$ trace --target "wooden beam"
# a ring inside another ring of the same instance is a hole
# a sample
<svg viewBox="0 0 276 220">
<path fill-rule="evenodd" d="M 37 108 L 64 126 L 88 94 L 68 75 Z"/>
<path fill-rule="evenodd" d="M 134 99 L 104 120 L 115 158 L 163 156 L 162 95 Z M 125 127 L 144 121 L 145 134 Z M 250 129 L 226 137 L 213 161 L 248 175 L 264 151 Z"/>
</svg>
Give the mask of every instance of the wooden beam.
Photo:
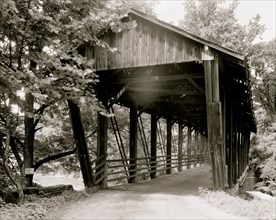
<svg viewBox="0 0 276 220">
<path fill-rule="evenodd" d="M 212 103 L 208 103 L 208 109 L 209 109 L 207 117 L 211 119 L 210 120 L 208 126 L 208 141 L 211 159 L 212 171 L 212 177 L 214 190 L 222 189 L 223 190 L 225 186 L 224 183 L 225 176 L 224 175 L 223 159 L 222 152 L 223 145 L 222 134 L 221 128 L 222 126 L 217 116 L 221 116 L 221 106 L 219 102 L 210 102 Z"/>
<path fill-rule="evenodd" d="M 111 108 L 113 104 L 115 104 L 118 100 L 123 94 L 131 84 L 131 82 L 127 82 L 122 88 L 116 95 L 116 96 L 111 99 L 107 107 L 107 109 Z"/>
<path fill-rule="evenodd" d="M 200 136 L 200 153 L 201 157 L 200 164 L 203 164 L 204 162 L 204 138 L 205 138 L 201 133 Z"/>
<path fill-rule="evenodd" d="M 182 98 L 178 96 L 174 96 L 166 97 L 158 96 L 153 99 L 153 101 L 157 103 L 159 102 L 166 103 L 179 104 L 196 105 L 201 105 L 205 104 L 206 106 L 205 96 L 204 98 L 195 96 L 191 97 L 184 97 Z"/>
<path fill-rule="evenodd" d="M 152 115 L 151 113 L 151 160 L 150 158 L 151 165 L 150 163 L 151 170 L 150 168 L 151 172 L 150 175 L 151 179 L 156 178 L 156 165 L 157 165 L 156 161 L 157 151 L 157 120 L 158 122 L 157 116 L 154 112 Z"/>
<path fill-rule="evenodd" d="M 103 156 L 103 159 L 99 161 L 97 165 L 98 165 L 104 162 L 106 163 L 107 151 L 107 143 L 108 137 L 107 139 L 108 122 L 108 118 L 98 112 L 98 119 L 97 124 L 98 122 L 97 131 L 97 158 L 99 158 Z M 105 188 L 109 186 L 108 185 L 107 176 L 98 184 L 101 186 Z M 98 172 L 102 170 L 104 170 L 103 174 L 101 175 L 106 175 L 107 173 L 107 167 L 106 165 L 104 166 L 98 170 L 95 171 Z M 96 180 L 101 178 L 101 176 L 99 176 Z"/>
<path fill-rule="evenodd" d="M 230 118 L 230 122 L 229 141 L 230 146 L 229 147 L 229 162 L 228 166 L 229 176 L 229 187 L 232 188 L 234 182 L 233 173 L 233 154 L 234 142 L 233 144 L 234 134 L 234 104 L 232 98 L 230 98 Z"/>
<path fill-rule="evenodd" d="M 219 79 L 219 65 L 218 60 L 212 60 L 211 63 L 212 70 L 211 73 L 212 77 L 211 75 L 211 82 L 212 84 L 211 83 L 212 91 L 212 102 L 220 102 L 220 96 Z"/>
<path fill-rule="evenodd" d="M 208 137 L 208 144 L 210 153 L 212 170 L 212 177 L 213 189 L 216 190 L 220 189 L 224 190 L 225 186 L 225 168 L 223 165 L 224 156 L 223 155 L 223 149 L 224 143 L 222 131 L 222 119 L 221 104 L 219 94 L 220 90 L 219 83 L 219 77 L 218 60 L 213 60 L 211 61 L 204 61 L 205 75 L 206 102 L 207 119 Z"/>
<path fill-rule="evenodd" d="M 188 91 L 182 88 L 178 89 L 165 89 L 155 88 L 137 87 L 129 87 L 129 91 L 137 92 L 148 93 L 159 93 L 163 94 L 178 95 L 196 95 L 200 96 L 203 95 L 199 92 L 195 91 Z"/>
<path fill-rule="evenodd" d="M 194 141 L 195 145 L 195 154 L 197 158 L 195 161 L 195 167 L 197 166 L 197 162 L 198 164 L 199 162 L 197 155 L 199 154 L 199 140 L 198 135 L 199 137 L 199 133 L 196 129 L 195 132 L 195 143 Z"/>
<path fill-rule="evenodd" d="M 188 81 L 200 92 L 204 95 L 205 95 L 205 90 L 196 82 L 191 78 L 187 78 Z"/>
<path fill-rule="evenodd" d="M 183 144 L 183 125 L 179 123 L 178 126 L 178 171 L 180 172 L 182 171 L 183 159 L 183 148 L 182 150 Z"/>
<path fill-rule="evenodd" d="M 191 163 L 190 159 L 191 161 L 191 136 L 192 130 L 191 132 L 191 127 L 192 126 L 188 125 L 187 136 L 187 169 L 190 169 Z"/>
<path fill-rule="evenodd" d="M 235 101 L 233 108 L 234 108 L 233 115 L 234 113 L 233 118 L 233 147 L 232 151 L 233 149 L 233 155 L 232 159 L 233 159 L 232 163 L 233 169 L 233 182 L 235 185 L 238 177 L 237 176 L 237 172 L 236 167 L 237 161 L 236 156 L 237 158 L 237 111 L 238 111 L 236 102 Z"/>
<path fill-rule="evenodd" d="M 172 81 L 178 80 L 193 79 L 199 79 L 204 78 L 204 74 L 202 73 L 192 73 L 190 74 L 186 73 L 182 73 L 184 74 L 172 75 L 162 76 L 158 75 L 154 76 L 150 76 L 136 77 L 138 78 L 132 77 L 131 79 L 134 84 L 135 83 L 142 83 L 153 82 Z M 114 84 L 120 84 L 128 82 L 130 79 L 131 78 L 123 78 L 119 80 L 121 81 L 115 81 Z"/>
<path fill-rule="evenodd" d="M 137 166 L 137 122 L 138 124 L 137 110 L 136 106 L 134 106 L 130 108 L 130 137 L 129 154 L 130 162 L 129 166 L 130 172 L 129 170 L 129 174 L 131 177 L 129 179 L 129 183 L 133 183 L 136 182 Z"/>
<path fill-rule="evenodd" d="M 68 100 L 68 105 L 70 109 L 70 117 L 72 125 L 74 139 L 78 151 L 78 155 L 82 173 L 84 185 L 88 188 L 88 187 L 92 187 L 94 184 L 91 167 L 90 161 L 90 157 L 88 148 L 82 122 L 81 119 L 81 113 L 80 109 L 77 104 L 75 104 L 72 100 Z"/>
<path fill-rule="evenodd" d="M 166 174 L 171 174 L 171 157 L 172 141 L 172 122 L 170 118 L 168 118 L 167 121 L 167 141 L 166 156 L 166 160 L 167 166 L 166 164 L 167 169 L 166 170 Z"/>
</svg>

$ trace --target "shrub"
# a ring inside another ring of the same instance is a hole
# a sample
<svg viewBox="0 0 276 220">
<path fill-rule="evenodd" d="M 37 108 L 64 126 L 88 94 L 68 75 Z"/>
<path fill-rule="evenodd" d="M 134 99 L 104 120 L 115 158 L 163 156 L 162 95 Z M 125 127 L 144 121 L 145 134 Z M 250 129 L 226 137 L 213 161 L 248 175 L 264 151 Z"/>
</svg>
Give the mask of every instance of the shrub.
<svg viewBox="0 0 276 220">
<path fill-rule="evenodd" d="M 241 216 L 246 217 L 250 219 L 275 219 L 275 206 L 274 202 L 255 199 L 248 201 L 250 200 L 245 200 L 237 196 L 232 196 L 227 193 L 223 191 L 211 191 L 207 189 L 201 188 L 199 188 L 199 192 L 201 197 L 205 200 L 211 205 L 221 209 L 227 212 L 237 216 Z"/>
<path fill-rule="evenodd" d="M 268 194 L 272 195 L 276 195 L 276 135 L 273 133 L 268 132 L 267 134 L 262 134 L 262 135 L 258 137 L 257 145 L 253 146 L 250 153 L 251 163 L 251 165 L 254 169 L 257 179 L 258 177 L 258 182 L 255 186 L 255 189 Z"/>
</svg>

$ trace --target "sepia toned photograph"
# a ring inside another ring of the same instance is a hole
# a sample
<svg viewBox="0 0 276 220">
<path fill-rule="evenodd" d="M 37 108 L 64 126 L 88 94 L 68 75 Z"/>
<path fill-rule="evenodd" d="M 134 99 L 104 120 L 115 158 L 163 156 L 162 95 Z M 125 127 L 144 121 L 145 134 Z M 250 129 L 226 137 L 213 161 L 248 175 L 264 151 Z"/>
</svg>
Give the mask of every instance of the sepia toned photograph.
<svg viewBox="0 0 276 220">
<path fill-rule="evenodd" d="M 93 220 L 188 220 L 192 219 L 259 220 L 276 220 L 276 0 L 0 0 L 0 220 L 88 219 Z"/>
</svg>

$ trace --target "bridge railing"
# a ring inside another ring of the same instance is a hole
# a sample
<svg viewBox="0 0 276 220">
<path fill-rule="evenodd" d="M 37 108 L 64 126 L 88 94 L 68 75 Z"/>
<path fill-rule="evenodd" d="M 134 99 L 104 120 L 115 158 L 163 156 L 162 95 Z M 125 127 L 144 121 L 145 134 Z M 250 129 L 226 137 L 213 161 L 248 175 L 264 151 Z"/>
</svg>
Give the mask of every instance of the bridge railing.
<svg viewBox="0 0 276 220">
<path fill-rule="evenodd" d="M 92 165 L 93 179 L 94 185 L 101 185 L 107 187 L 108 184 L 113 185 L 117 185 L 127 183 L 129 182 L 130 178 L 135 178 L 137 182 L 144 180 L 150 179 L 151 174 L 155 173 L 156 176 L 160 176 L 166 174 L 169 169 L 171 174 L 183 169 L 182 168 L 188 169 L 200 165 L 205 164 L 209 162 L 209 155 L 204 155 L 199 154 L 197 155 L 190 155 L 190 157 L 187 155 L 182 155 L 181 164 L 177 155 L 171 155 L 171 159 L 166 156 L 146 157 L 136 158 L 135 168 L 130 169 L 130 161 L 133 161 L 135 159 L 128 159 L 124 160 L 120 159 L 106 159 L 102 156 L 92 161 Z"/>
</svg>

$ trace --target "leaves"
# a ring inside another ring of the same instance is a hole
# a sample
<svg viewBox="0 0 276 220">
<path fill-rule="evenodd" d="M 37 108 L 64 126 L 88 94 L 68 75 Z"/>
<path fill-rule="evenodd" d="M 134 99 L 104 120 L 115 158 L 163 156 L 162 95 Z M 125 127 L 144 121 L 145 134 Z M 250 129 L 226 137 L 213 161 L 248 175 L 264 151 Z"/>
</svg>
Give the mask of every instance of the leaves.
<svg viewBox="0 0 276 220">
<path fill-rule="evenodd" d="M 235 16 L 235 11 L 238 5 L 238 1 L 236 0 L 229 4 L 224 4 L 224 1 L 219 0 L 215 0 L 197 1 L 191 0 L 193 1 L 185 1 L 184 5 L 185 7 L 184 15 L 184 19 L 180 21 L 180 27 L 192 33 L 200 36 L 204 38 L 212 41 L 222 46 L 227 47 L 236 51 L 240 52 L 246 56 L 252 45 L 252 42 L 262 34 L 264 30 L 264 25 L 260 25 L 260 16 L 258 15 L 254 18 L 252 18 L 249 24 L 244 26 L 239 24 Z"/>
<path fill-rule="evenodd" d="M 276 69 L 276 39 L 275 39 L 267 43 L 259 43 L 254 45 L 252 54 L 250 62 L 256 73 L 253 76 L 253 90 L 255 97 L 255 101 L 261 104 L 263 108 L 267 111 L 268 115 L 274 120 L 276 115 L 276 77 L 275 73 Z"/>
<path fill-rule="evenodd" d="M 98 39 L 98 34 L 101 29 L 116 31 L 123 31 L 135 27 L 136 22 L 121 22 L 121 18 L 125 16 L 130 7 L 137 7 L 145 11 L 152 12 L 152 3 L 144 2 L 104 0 L 93 1 L 89 0 L 58 0 L 2 0 L 0 6 L 0 116 L 0 132 L 3 130 L 7 116 L 11 115 L 12 132 L 20 140 L 25 143 L 24 147 L 31 146 L 30 151 L 34 150 L 31 142 L 35 141 L 35 160 L 46 156 L 53 151 L 64 149 L 73 144 L 70 127 L 68 123 L 68 113 L 65 109 L 65 100 L 69 99 L 79 104 L 85 114 L 85 128 L 88 134 L 90 145 L 95 146 L 95 122 L 94 118 L 95 111 L 102 110 L 102 106 L 98 101 L 95 94 L 94 86 L 98 81 L 94 67 L 94 60 L 85 58 L 85 46 L 96 46 L 106 48 L 116 54 L 117 49 L 111 47 L 105 42 Z M 9 111 L 5 103 L 8 97 L 13 106 L 17 107 L 16 112 Z M 18 95 L 18 91 L 23 91 L 23 97 Z M 32 162 L 32 151 L 29 158 Z"/>
</svg>

